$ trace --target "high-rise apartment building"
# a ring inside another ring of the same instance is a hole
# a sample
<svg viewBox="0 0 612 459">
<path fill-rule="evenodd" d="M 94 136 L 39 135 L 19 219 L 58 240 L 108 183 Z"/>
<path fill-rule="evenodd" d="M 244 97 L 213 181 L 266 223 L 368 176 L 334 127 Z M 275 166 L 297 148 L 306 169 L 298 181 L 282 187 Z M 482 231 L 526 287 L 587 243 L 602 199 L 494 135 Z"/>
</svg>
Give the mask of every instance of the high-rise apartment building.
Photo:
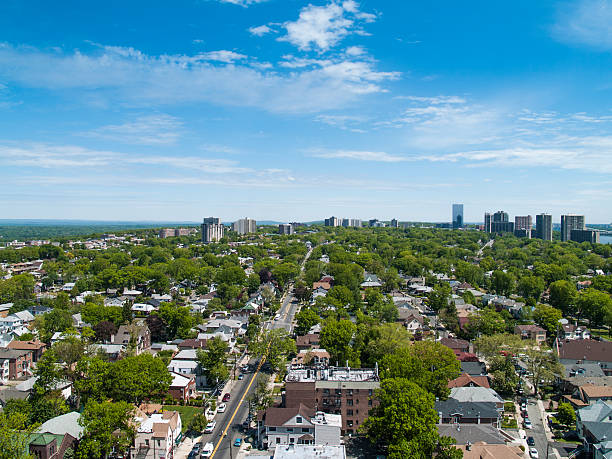
<svg viewBox="0 0 612 459">
<path fill-rule="evenodd" d="M 532 219 L 531 214 L 527 216 L 515 216 L 514 233 L 516 237 L 522 237 L 531 238 L 532 230 Z"/>
<path fill-rule="evenodd" d="M 257 231 L 256 221 L 252 219 L 248 218 L 244 218 L 236 221 L 232 225 L 232 230 L 236 232 L 241 235 L 258 232 Z"/>
<path fill-rule="evenodd" d="M 536 237 L 540 239 L 548 241 L 552 241 L 553 229 L 552 220 L 552 216 L 549 214 L 537 214 L 536 217 Z"/>
<path fill-rule="evenodd" d="M 360 219 L 343 218 L 341 222 L 341 226 L 346 227 L 361 227 L 362 223 Z"/>
<path fill-rule="evenodd" d="M 333 216 L 329 218 L 326 218 L 325 221 L 325 226 L 335 227 L 340 226 L 341 222 L 339 218 Z"/>
<path fill-rule="evenodd" d="M 590 229 L 572 229 L 570 235 L 571 240 L 577 242 L 582 242 L 599 243 L 600 237 L 599 231 Z"/>
<path fill-rule="evenodd" d="M 203 218 L 203 224 L 201 225 L 202 231 L 202 242 L 207 243 L 216 242 L 220 240 L 223 236 L 224 231 L 224 227 L 221 222 L 220 218 L 213 217 Z"/>
<path fill-rule="evenodd" d="M 585 219 L 584 215 L 579 215 L 569 214 L 567 215 L 561 215 L 561 241 L 567 241 L 571 240 L 571 234 L 572 230 L 585 230 Z"/>
<path fill-rule="evenodd" d="M 493 233 L 514 232 L 514 223 L 509 221 L 509 217 L 507 213 L 503 211 L 497 211 L 492 215 L 489 213 L 485 213 L 485 226 L 484 230 L 487 232 Z"/>
<path fill-rule="evenodd" d="M 279 224 L 279 234 L 286 235 L 290 235 L 294 234 L 294 229 L 292 224 Z"/>
<path fill-rule="evenodd" d="M 399 227 L 399 223 L 397 219 L 392 219 L 390 222 L 390 226 L 394 228 L 398 228 Z"/>
<path fill-rule="evenodd" d="M 453 229 L 462 228 L 464 223 L 464 219 L 463 204 L 452 204 L 452 225 Z"/>
<path fill-rule="evenodd" d="M 491 213 L 487 211 L 484 215 L 484 229 L 483 227 L 484 232 L 486 232 L 490 233 L 492 230 L 492 225 L 493 217 Z"/>
</svg>

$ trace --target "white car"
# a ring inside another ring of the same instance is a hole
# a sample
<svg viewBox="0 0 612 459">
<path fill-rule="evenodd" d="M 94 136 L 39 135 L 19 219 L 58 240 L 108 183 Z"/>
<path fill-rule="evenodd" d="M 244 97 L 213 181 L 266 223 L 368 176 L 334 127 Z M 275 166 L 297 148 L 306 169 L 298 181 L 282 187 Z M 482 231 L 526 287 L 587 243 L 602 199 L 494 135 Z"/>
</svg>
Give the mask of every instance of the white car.
<svg viewBox="0 0 612 459">
<path fill-rule="evenodd" d="M 212 433 L 216 426 L 216 421 L 212 420 L 214 421 L 209 422 L 206 427 L 204 432 L 207 433 Z"/>
<path fill-rule="evenodd" d="M 225 412 L 227 408 L 227 404 L 225 403 L 221 403 L 217 408 L 217 412 L 220 413 L 221 413 Z"/>
<path fill-rule="evenodd" d="M 274 318 L 274 320 L 279 320 L 281 316 L 279 315 L 281 314 L 276 314 Z"/>
<path fill-rule="evenodd" d="M 537 449 L 534 447 L 533 447 L 529 449 L 529 453 L 530 457 L 534 459 L 538 459 L 539 457 Z"/>
<path fill-rule="evenodd" d="M 528 419 L 527 418 L 524 422 L 524 427 L 527 429 L 532 429 L 532 424 L 530 420 Z"/>
<path fill-rule="evenodd" d="M 202 451 L 201 450 L 200 458 L 210 458 L 214 449 L 214 448 L 213 444 L 209 442 L 205 444 Z"/>
</svg>

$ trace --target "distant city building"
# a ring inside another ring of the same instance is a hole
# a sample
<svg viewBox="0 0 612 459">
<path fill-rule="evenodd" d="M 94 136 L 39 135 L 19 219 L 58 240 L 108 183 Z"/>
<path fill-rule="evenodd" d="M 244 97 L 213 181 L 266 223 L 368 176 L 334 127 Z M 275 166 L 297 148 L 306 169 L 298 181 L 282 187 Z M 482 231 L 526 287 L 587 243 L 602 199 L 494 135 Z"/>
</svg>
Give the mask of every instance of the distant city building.
<svg viewBox="0 0 612 459">
<path fill-rule="evenodd" d="M 532 215 L 526 216 L 515 216 L 514 233 L 516 237 L 522 237 L 531 238 L 532 234 Z"/>
<path fill-rule="evenodd" d="M 286 235 L 290 235 L 294 234 L 294 229 L 292 224 L 279 224 L 279 234 Z"/>
<path fill-rule="evenodd" d="M 370 219 L 368 223 L 370 227 L 385 227 L 386 225 L 385 223 L 380 221 L 377 219 Z"/>
<path fill-rule="evenodd" d="M 464 224 L 464 213 L 463 204 L 453 204 L 452 207 L 452 225 L 453 229 L 462 228 Z"/>
<path fill-rule="evenodd" d="M 552 241 L 553 228 L 552 221 L 552 215 L 548 214 L 537 214 L 536 217 L 536 237 L 540 239 L 548 241 Z"/>
<path fill-rule="evenodd" d="M 492 225 L 493 217 L 491 213 L 487 212 L 484 215 L 484 226 L 483 231 L 488 233 L 492 232 Z"/>
<path fill-rule="evenodd" d="M 600 236 L 599 231 L 590 229 L 572 229 L 570 235 L 570 241 L 581 242 L 599 243 L 599 238 Z"/>
<path fill-rule="evenodd" d="M 257 233 L 257 228 L 256 221 L 252 219 L 248 218 L 238 220 L 232 224 L 232 231 L 234 231 L 241 235 L 252 233 Z"/>
<path fill-rule="evenodd" d="M 341 224 L 344 227 L 361 227 L 362 223 L 360 219 L 343 218 Z"/>
<path fill-rule="evenodd" d="M 329 218 L 326 218 L 325 221 L 325 226 L 334 227 L 340 226 L 341 222 L 339 218 L 333 216 Z"/>
<path fill-rule="evenodd" d="M 202 242 L 206 243 L 217 242 L 223 237 L 224 229 L 223 225 L 221 222 L 220 218 L 214 217 L 203 218 L 203 224 L 201 225 L 202 231 Z"/>
<path fill-rule="evenodd" d="M 585 230 L 585 217 L 582 215 L 577 215 L 569 214 L 567 215 L 561 215 L 561 241 L 567 241 L 571 240 L 571 234 L 572 230 Z"/>
<path fill-rule="evenodd" d="M 399 223 L 397 219 L 392 219 L 390 222 L 390 226 L 394 228 L 398 228 L 399 227 Z"/>
<path fill-rule="evenodd" d="M 159 237 L 162 238 L 188 236 L 192 233 L 193 230 L 188 228 L 164 228 L 159 231 Z"/>
<path fill-rule="evenodd" d="M 485 213 L 485 224 L 484 231 L 492 233 L 514 232 L 514 223 L 509 221 L 508 213 L 500 210 L 496 212 L 492 215 L 489 213 Z"/>
</svg>

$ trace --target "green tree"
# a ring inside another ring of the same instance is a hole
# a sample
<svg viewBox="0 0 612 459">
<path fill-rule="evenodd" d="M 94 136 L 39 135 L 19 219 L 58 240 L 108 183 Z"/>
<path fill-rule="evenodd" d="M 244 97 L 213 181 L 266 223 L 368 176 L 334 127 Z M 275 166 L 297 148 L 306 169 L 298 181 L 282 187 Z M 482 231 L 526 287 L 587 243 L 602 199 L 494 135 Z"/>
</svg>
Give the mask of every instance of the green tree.
<svg viewBox="0 0 612 459">
<path fill-rule="evenodd" d="M 197 349 L 197 355 L 198 361 L 207 379 L 207 384 L 217 384 L 221 381 L 226 380 L 229 376 L 229 371 L 226 364 L 229 350 L 228 344 L 219 337 L 215 337 L 207 341 L 207 350 Z"/>
<path fill-rule="evenodd" d="M 448 382 L 460 375 L 460 364 L 452 350 L 438 342 L 428 341 L 419 341 L 408 347 L 400 347 L 395 353 L 386 355 L 381 359 L 380 366 L 381 379 L 396 378 L 403 378 L 413 381 L 421 387 L 431 392 L 440 399 L 445 399 L 450 392 Z"/>
<path fill-rule="evenodd" d="M 297 324 L 295 328 L 295 333 L 299 336 L 307 334 L 310 329 L 315 325 L 319 323 L 321 319 L 319 315 L 311 308 L 306 307 L 300 310 L 296 316 Z"/>
<path fill-rule="evenodd" d="M 399 378 L 390 378 L 381 382 L 381 387 L 376 393 L 379 404 L 373 409 L 362 427 L 370 441 L 387 449 L 389 459 L 424 459 L 433 457 L 433 453 L 439 441 L 436 425 L 439 417 L 434 409 L 434 396 L 410 380 Z"/>
<path fill-rule="evenodd" d="M 509 296 L 514 290 L 516 278 L 510 273 L 499 270 L 493 272 L 491 279 L 491 284 L 493 289 L 497 294 Z"/>
<path fill-rule="evenodd" d="M 545 304 L 538 304 L 533 312 L 534 322 L 546 330 L 551 342 L 557 336 L 557 332 L 560 325 L 558 321 L 562 319 L 562 313 L 560 310 Z"/>
<path fill-rule="evenodd" d="M 278 371 L 282 366 L 287 356 L 296 353 L 296 345 L 295 341 L 285 329 L 273 329 L 268 331 L 263 330 L 257 335 L 256 339 L 249 343 L 249 352 L 253 355 L 262 357 L 265 356 L 268 363 L 274 371 Z"/>
<path fill-rule="evenodd" d="M 33 459 L 33 457 L 29 452 L 28 447 L 30 434 L 34 429 L 35 426 L 28 426 L 28 419 L 26 414 L 22 413 L 10 413 L 0 412 L 0 459 Z"/>
<path fill-rule="evenodd" d="M 182 307 L 178 306 L 173 303 L 162 303 L 157 312 L 152 314 L 158 315 L 164 323 L 168 339 L 172 340 L 178 338 L 184 339 L 189 337 L 190 331 L 194 324 L 194 320 L 188 307 Z"/>
<path fill-rule="evenodd" d="M 208 421 L 204 413 L 196 413 L 192 418 L 189 423 L 188 427 L 192 432 L 199 433 L 203 432 L 207 425 Z"/>
<path fill-rule="evenodd" d="M 576 419 L 576 414 L 573 406 L 569 403 L 564 402 L 560 402 L 558 406 L 557 413 L 555 417 L 560 424 L 567 426 L 571 426 L 575 423 Z"/>
<path fill-rule="evenodd" d="M 124 401 L 118 402 L 98 402 L 91 400 L 87 404 L 78 422 L 85 429 L 77 451 L 77 457 L 81 459 L 97 459 L 108 456 L 111 451 L 125 452 L 132 443 L 135 435 L 135 427 L 132 421 L 134 408 L 131 404 Z"/>
<path fill-rule="evenodd" d="M 324 323 L 320 333 L 320 339 L 321 347 L 327 350 L 330 354 L 330 363 L 335 364 L 336 362 L 342 366 L 347 360 L 351 366 L 359 366 L 359 356 L 351 344 L 356 331 L 356 326 L 349 320 L 344 319 L 339 320 L 329 317 Z"/>
<path fill-rule="evenodd" d="M 559 280 L 550 284 L 549 289 L 549 301 L 551 305 L 560 310 L 567 316 L 575 312 L 575 301 L 577 293 L 575 286 L 566 280 Z"/>
<path fill-rule="evenodd" d="M 468 321 L 466 325 L 466 331 L 471 338 L 483 335 L 492 335 L 502 333 L 506 330 L 506 322 L 500 313 L 491 308 L 484 308 L 486 309 L 481 309 L 468 316 Z"/>
<path fill-rule="evenodd" d="M 581 291 L 576 298 L 576 305 L 579 315 L 583 316 L 588 319 L 591 327 L 596 327 L 602 325 L 612 310 L 612 299 L 608 293 L 591 288 Z"/>
<path fill-rule="evenodd" d="M 119 360 L 110 366 L 105 384 L 108 394 L 114 401 L 126 401 L 139 405 L 142 401 L 166 395 L 172 379 L 162 359 L 155 357 L 148 353 L 144 353 L 136 356 L 129 356 Z"/>
<path fill-rule="evenodd" d="M 450 285 L 446 284 L 437 284 L 433 289 L 428 295 L 428 304 L 430 308 L 436 312 L 438 312 L 447 306 L 452 291 Z"/>
<path fill-rule="evenodd" d="M 393 354 L 400 349 L 405 348 L 411 345 L 410 335 L 404 326 L 398 323 L 385 323 L 378 326 L 374 327 L 372 331 L 373 337 L 367 344 L 368 361 L 373 363 L 381 361 L 384 356 Z"/>
<path fill-rule="evenodd" d="M 491 387 L 497 392 L 503 395 L 510 396 L 514 394 L 515 388 L 519 381 L 519 377 L 515 370 L 511 355 L 506 355 L 498 354 L 489 360 L 489 370 L 492 378 Z"/>
<path fill-rule="evenodd" d="M 249 403 L 251 408 L 256 411 L 261 411 L 266 409 L 274 403 L 274 398 L 271 390 L 268 385 L 269 378 L 261 373 L 257 378 L 256 385 L 254 390 L 249 397 Z"/>
<path fill-rule="evenodd" d="M 527 299 L 531 298 L 536 301 L 538 301 L 542 293 L 545 289 L 545 283 L 543 279 L 537 276 L 530 275 L 521 277 L 518 283 L 517 288 L 518 293 L 523 297 Z"/>
</svg>

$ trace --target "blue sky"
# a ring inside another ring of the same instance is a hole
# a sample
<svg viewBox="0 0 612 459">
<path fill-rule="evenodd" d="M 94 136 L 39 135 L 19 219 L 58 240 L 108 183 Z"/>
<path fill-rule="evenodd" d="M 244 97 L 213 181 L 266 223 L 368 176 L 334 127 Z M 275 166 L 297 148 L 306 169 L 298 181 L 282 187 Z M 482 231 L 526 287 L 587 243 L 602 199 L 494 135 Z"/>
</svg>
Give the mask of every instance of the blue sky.
<svg viewBox="0 0 612 459">
<path fill-rule="evenodd" d="M 262 219 L 309 221 L 330 216 L 385 219 L 449 221 L 453 202 L 465 203 L 465 221 L 480 221 L 484 211 L 503 209 L 514 215 L 549 213 L 585 213 L 588 222 L 612 222 L 612 1 L 589 0 L 570 1 L 461 2 L 244 0 L 108 1 L 61 1 L 4 0 L 0 5 L 0 214 L 5 218 L 53 218 L 143 220 L 198 220 L 211 214 L 228 221 L 244 216 Z"/>
</svg>

